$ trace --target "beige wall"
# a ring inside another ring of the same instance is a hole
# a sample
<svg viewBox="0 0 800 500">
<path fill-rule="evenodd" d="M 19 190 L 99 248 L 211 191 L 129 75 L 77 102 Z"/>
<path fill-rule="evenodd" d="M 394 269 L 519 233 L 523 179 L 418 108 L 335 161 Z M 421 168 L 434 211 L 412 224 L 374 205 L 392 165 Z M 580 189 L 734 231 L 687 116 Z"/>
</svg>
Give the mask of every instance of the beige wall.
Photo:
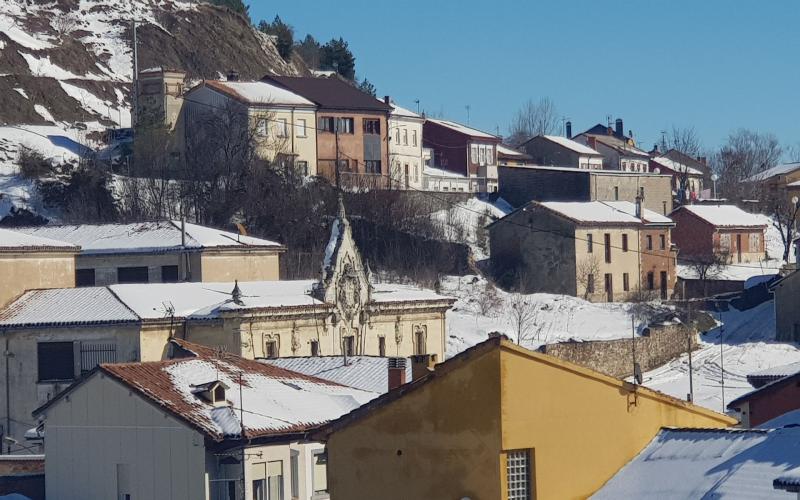
<svg viewBox="0 0 800 500">
<path fill-rule="evenodd" d="M 617 188 L 618 200 L 634 202 L 636 198 L 641 192 L 641 188 L 644 188 L 644 196 L 643 207 L 665 216 L 671 212 L 673 202 L 671 180 L 670 175 L 642 174 L 620 175 L 619 173 L 609 174 L 595 171 L 595 174 L 591 176 L 591 199 L 601 201 L 615 201 L 615 188 Z"/>
<path fill-rule="evenodd" d="M 5 379 L 6 367 L 4 363 L 8 363 L 8 384 L 0 385 L 0 414 L 6 418 L 6 401 L 10 394 L 11 435 L 21 439 L 25 431 L 36 425 L 30 413 L 73 382 L 68 380 L 57 383 L 38 383 L 38 359 L 37 342 L 74 342 L 75 379 L 81 374 L 80 343 L 116 343 L 116 362 L 138 361 L 140 357 L 139 326 L 135 324 L 123 325 L 86 326 L 77 327 L 6 330 L 2 331 L 10 356 L 3 356 L 0 369 L 0 380 Z"/>
<path fill-rule="evenodd" d="M 45 474 L 47 497 L 57 500 L 110 499 L 124 498 L 120 494 L 129 493 L 132 499 L 206 499 L 205 458 L 203 436 L 135 394 L 118 382 L 102 374 L 97 374 L 46 411 Z M 126 464 L 130 472 L 130 490 L 118 491 L 118 464 Z"/>
<path fill-rule="evenodd" d="M 201 269 L 201 275 L 199 281 L 208 282 L 225 282 L 237 280 L 242 281 L 274 281 L 279 280 L 279 251 L 234 251 L 216 252 L 212 250 L 202 252 L 200 257 Z"/>
<path fill-rule="evenodd" d="M 578 295 L 592 301 L 604 302 L 608 300 L 605 288 L 605 274 L 612 274 L 613 301 L 623 301 L 639 287 L 640 270 L 639 265 L 639 234 L 637 226 L 612 228 L 604 227 L 590 228 L 580 227 L 576 229 L 575 234 L 576 275 Z M 586 294 L 586 275 L 591 271 L 594 276 L 594 294 Z M 610 234 L 611 252 L 611 263 L 606 263 L 605 258 L 605 234 Z M 627 235 L 628 245 L 628 251 L 624 253 L 622 243 L 623 235 Z M 592 252 L 588 252 L 589 246 L 587 241 L 590 233 L 593 239 Z M 624 276 L 627 272 L 628 277 L 629 289 L 624 291 Z"/>
<path fill-rule="evenodd" d="M 30 252 L 28 253 L 0 253 L 0 307 L 5 306 L 27 290 L 41 288 L 69 288 L 75 286 L 75 253 L 46 253 Z"/>
<path fill-rule="evenodd" d="M 306 161 L 308 168 L 308 175 L 316 175 L 317 154 L 315 113 L 313 109 L 260 108 L 250 107 L 251 126 L 259 130 L 258 124 L 260 120 L 265 120 L 267 129 L 267 135 L 256 134 L 256 139 L 259 155 L 268 160 L 273 160 L 276 154 L 296 154 L 295 161 Z M 289 135 L 284 135 L 282 120 L 285 120 Z M 306 127 L 301 127 L 304 120 Z"/>
<path fill-rule="evenodd" d="M 422 180 L 424 165 L 422 158 L 422 119 L 391 115 L 388 122 L 389 126 L 389 159 L 391 168 L 390 173 L 395 184 L 393 187 L 405 188 L 408 180 L 408 186 L 414 189 L 421 189 L 423 184 Z M 405 165 L 408 165 L 408 176 L 406 179 L 405 170 Z M 414 142 L 414 134 L 416 134 L 416 146 Z"/>
</svg>

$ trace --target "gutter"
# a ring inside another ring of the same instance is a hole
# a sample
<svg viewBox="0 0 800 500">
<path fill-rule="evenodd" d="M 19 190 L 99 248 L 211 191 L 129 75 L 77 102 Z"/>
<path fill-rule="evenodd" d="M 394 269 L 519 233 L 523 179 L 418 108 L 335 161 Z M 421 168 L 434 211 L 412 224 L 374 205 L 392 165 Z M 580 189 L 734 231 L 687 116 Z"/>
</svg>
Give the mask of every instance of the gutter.
<svg viewBox="0 0 800 500">
<path fill-rule="evenodd" d="M 10 402 L 10 383 L 9 379 L 10 373 L 9 359 L 11 356 L 9 344 L 9 338 L 6 330 L 3 330 L 5 341 L 4 357 L 5 359 L 5 390 L 6 406 L 5 431 L 6 435 L 10 435 L 10 423 L 11 419 L 10 414 L 11 407 Z M 2 452 L 2 443 L 0 443 L 0 455 Z M 10 444 L 7 450 L 10 454 Z"/>
</svg>

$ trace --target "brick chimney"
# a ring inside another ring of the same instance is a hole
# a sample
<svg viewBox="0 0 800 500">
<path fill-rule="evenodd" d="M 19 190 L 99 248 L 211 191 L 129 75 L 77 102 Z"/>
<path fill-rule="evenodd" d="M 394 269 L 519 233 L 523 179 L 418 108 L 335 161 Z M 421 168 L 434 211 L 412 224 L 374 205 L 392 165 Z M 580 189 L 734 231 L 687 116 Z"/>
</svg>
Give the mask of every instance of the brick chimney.
<svg viewBox="0 0 800 500">
<path fill-rule="evenodd" d="M 390 391 L 405 384 L 406 382 L 406 358 L 392 358 L 388 358 L 388 390 Z"/>
<path fill-rule="evenodd" d="M 621 118 L 617 118 L 615 122 L 615 136 L 616 134 L 620 138 L 624 136 L 624 132 L 623 121 Z"/>
<path fill-rule="evenodd" d="M 565 129 L 566 137 L 566 138 L 571 139 L 572 137 L 572 126 L 571 121 L 567 121 L 565 125 L 566 131 Z"/>
<path fill-rule="evenodd" d="M 384 96 L 384 103 L 388 105 L 391 105 L 391 100 L 389 95 L 385 95 L 387 96 Z"/>
<path fill-rule="evenodd" d="M 588 147 L 593 148 L 591 149 L 596 149 L 596 138 L 592 136 L 587 136 L 587 143 Z"/>
<path fill-rule="evenodd" d="M 437 361 L 437 356 L 434 354 L 425 354 L 421 355 L 415 355 L 411 357 L 412 363 L 412 380 L 417 380 L 433 372 L 434 371 L 434 367 Z"/>
</svg>

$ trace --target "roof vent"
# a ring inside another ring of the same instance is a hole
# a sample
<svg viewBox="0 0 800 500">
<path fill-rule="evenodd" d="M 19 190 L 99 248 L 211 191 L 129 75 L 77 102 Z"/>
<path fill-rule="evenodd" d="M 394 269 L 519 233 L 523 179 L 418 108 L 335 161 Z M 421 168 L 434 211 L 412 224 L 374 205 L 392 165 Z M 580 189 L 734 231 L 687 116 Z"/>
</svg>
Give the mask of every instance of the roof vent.
<svg viewBox="0 0 800 500">
<path fill-rule="evenodd" d="M 228 406 L 229 404 L 226 397 L 226 392 L 229 387 L 223 381 L 212 381 L 203 384 L 193 385 L 191 392 L 195 395 L 215 406 Z"/>
</svg>

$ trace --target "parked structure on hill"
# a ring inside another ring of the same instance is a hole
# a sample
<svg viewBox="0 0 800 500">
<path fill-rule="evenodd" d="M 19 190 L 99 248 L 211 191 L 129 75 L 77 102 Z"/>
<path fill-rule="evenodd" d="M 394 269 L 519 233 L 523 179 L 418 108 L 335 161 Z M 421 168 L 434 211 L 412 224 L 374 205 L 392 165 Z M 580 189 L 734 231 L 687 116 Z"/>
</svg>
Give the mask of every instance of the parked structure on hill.
<svg viewBox="0 0 800 500">
<path fill-rule="evenodd" d="M 548 135 L 540 135 L 530 139 L 519 147 L 532 157 L 532 164 L 543 166 L 551 166 L 575 168 L 594 170 L 603 168 L 604 157 L 601 153 L 585 145 L 565 137 Z"/>
<path fill-rule="evenodd" d="M 682 258 L 707 259 L 714 255 L 720 256 L 731 263 L 743 263 L 758 262 L 765 259 L 765 237 L 766 223 L 756 215 L 750 214 L 733 205 L 685 205 L 673 211 L 669 216 L 677 223 L 673 233 L 673 239 L 680 250 Z"/>
<path fill-rule="evenodd" d="M 559 167 L 525 166 L 516 167 L 499 167 L 500 196 L 515 207 L 520 207 L 530 201 L 567 201 L 571 202 L 602 201 L 624 201 L 635 203 L 637 198 L 641 200 L 644 208 L 665 215 L 672 211 L 673 201 L 670 176 L 652 173 L 639 173 Z"/>
<path fill-rule="evenodd" d="M 566 294 L 594 301 L 624 301 L 636 296 L 669 298 L 674 287 L 676 250 L 672 245 L 670 234 L 673 222 L 668 218 L 629 202 L 596 202 L 531 202 L 488 226 L 490 237 L 492 268 L 497 279 L 506 285 L 515 287 L 526 293 L 539 292 Z"/>
<path fill-rule="evenodd" d="M 392 183 L 391 188 L 398 189 L 413 189 L 418 190 L 423 188 L 423 145 L 422 138 L 424 117 L 394 103 L 386 96 L 383 101 L 392 107 L 389 117 L 388 126 L 388 139 L 389 161 Z"/>
<path fill-rule="evenodd" d="M 327 478 L 324 445 L 307 440 L 308 431 L 374 398 L 375 394 L 257 362 L 173 338 L 167 360 L 143 363 L 103 364 L 33 413 L 45 423 L 46 485 L 47 495 L 62 498 L 184 498 L 188 499 L 289 498 L 308 500 L 327 497 Z"/>
<path fill-rule="evenodd" d="M 598 489 L 627 462 L 635 457 L 663 426 L 696 427 L 725 427 L 735 424 L 733 419 L 644 388 L 526 349 L 496 337 L 461 353 L 434 368 L 433 373 L 395 389 L 324 427 L 314 436 L 327 442 L 331 498 L 374 498 L 397 499 L 422 498 L 584 498 Z"/>
<path fill-rule="evenodd" d="M 333 182 L 340 180 L 342 186 L 354 188 L 385 187 L 389 185 L 390 171 L 388 137 L 388 119 L 393 109 L 390 105 L 337 78 L 294 77 L 269 75 L 264 77 L 263 81 L 279 85 L 313 102 L 317 107 L 316 137 L 317 145 L 317 173 Z"/>
<path fill-rule="evenodd" d="M 79 286 L 101 286 L 119 283 L 166 283 L 186 281 L 202 282 L 278 280 L 280 276 L 279 257 L 286 249 L 276 242 L 180 221 L 162 221 L 124 224 L 47 225 L 14 228 L 15 232 L 35 238 L 47 238 L 81 249 L 74 258 L 74 285 Z M 41 288 L 55 288 L 59 286 L 30 286 L 26 289 Z"/>
<path fill-rule="evenodd" d="M 494 192 L 498 191 L 497 156 L 497 146 L 502 143 L 499 137 L 473 128 L 450 121 L 430 118 L 425 120 L 423 135 L 424 146 L 433 149 L 433 163 L 436 168 L 468 178 L 470 186 L 469 192 Z"/>
</svg>

